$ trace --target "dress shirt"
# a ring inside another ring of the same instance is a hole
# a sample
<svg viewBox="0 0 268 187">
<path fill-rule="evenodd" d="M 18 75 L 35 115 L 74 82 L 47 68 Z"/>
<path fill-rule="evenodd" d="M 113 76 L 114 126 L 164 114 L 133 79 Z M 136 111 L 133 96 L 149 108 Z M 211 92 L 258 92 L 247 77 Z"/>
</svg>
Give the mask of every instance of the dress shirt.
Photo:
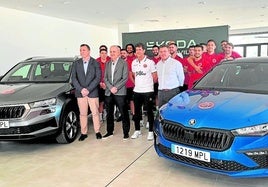
<svg viewBox="0 0 268 187">
<path fill-rule="evenodd" d="M 115 61 L 111 61 L 112 65 L 111 66 L 112 80 L 113 83 L 114 72 L 118 59 L 118 57 Z"/>
<path fill-rule="evenodd" d="M 85 62 L 83 58 L 83 63 L 85 75 L 87 72 L 87 70 L 89 62 L 90 59 L 89 59 L 86 61 Z"/>
<path fill-rule="evenodd" d="M 170 57 L 165 61 L 160 60 L 157 64 L 156 66 L 157 70 L 159 85 L 158 89 L 160 90 L 169 89 L 173 89 L 183 85 L 184 81 L 184 74 L 182 64 L 178 61 Z"/>
</svg>

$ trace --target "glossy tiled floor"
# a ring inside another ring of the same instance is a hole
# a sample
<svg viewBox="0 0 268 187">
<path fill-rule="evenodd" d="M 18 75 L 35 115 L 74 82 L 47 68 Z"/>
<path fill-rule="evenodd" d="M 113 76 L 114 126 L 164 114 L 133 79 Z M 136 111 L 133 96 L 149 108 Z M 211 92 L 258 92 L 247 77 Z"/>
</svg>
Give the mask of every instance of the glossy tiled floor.
<svg viewBox="0 0 268 187">
<path fill-rule="evenodd" d="M 75 141 L 74 143 L 67 145 L 61 145 L 46 141 L 41 141 L 28 143 L 10 142 L 0 142 L 0 186 L 7 187 L 29 186 L 40 187 L 55 187 L 68 186 L 72 187 L 101 186 L 121 187 L 132 186 L 152 186 L 158 187 L 162 186 L 167 187 L 175 186 L 192 187 L 231 187 L 235 186 L 244 187 L 266 187 L 268 183 L 268 178 L 246 179 L 236 179 L 220 175 L 209 173 L 183 166 L 177 164 L 158 157 L 154 151 L 153 142 L 146 141 L 147 130 L 143 127 L 143 136 L 136 140 L 131 140 L 123 141 L 122 136 L 121 123 L 116 123 L 115 135 L 109 139 L 103 140 L 96 140 L 91 125 L 90 127 L 89 138 L 82 142 Z M 103 125 L 102 132 L 105 133 L 105 125 Z M 132 125 L 131 133 L 134 131 Z"/>
</svg>

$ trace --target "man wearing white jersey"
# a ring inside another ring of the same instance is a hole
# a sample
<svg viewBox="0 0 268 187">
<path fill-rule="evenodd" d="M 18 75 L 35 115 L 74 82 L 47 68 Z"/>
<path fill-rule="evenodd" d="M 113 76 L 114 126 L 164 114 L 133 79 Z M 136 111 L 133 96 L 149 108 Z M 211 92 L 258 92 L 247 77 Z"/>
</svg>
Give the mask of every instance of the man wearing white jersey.
<svg viewBox="0 0 268 187">
<path fill-rule="evenodd" d="M 135 125 L 135 131 L 131 138 L 134 139 L 138 138 L 141 134 L 140 127 L 140 121 L 142 118 L 142 104 L 143 106 L 143 103 L 147 110 L 147 113 L 149 125 L 149 130 L 147 138 L 147 140 L 153 140 L 153 123 L 154 119 L 153 110 L 154 85 L 154 83 L 157 79 L 156 69 L 154 61 L 150 60 L 145 54 L 145 46 L 141 43 L 139 43 L 135 45 L 136 53 L 136 57 L 137 57 L 132 63 L 132 71 L 135 83 L 134 92 L 134 100 L 135 114 L 133 118 Z"/>
</svg>

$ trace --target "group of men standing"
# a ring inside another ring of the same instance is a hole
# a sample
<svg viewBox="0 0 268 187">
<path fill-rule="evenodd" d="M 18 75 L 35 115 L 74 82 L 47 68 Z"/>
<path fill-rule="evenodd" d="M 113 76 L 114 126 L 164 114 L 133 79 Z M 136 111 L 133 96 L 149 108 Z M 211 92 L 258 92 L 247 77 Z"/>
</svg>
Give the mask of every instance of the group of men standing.
<svg viewBox="0 0 268 187">
<path fill-rule="evenodd" d="M 75 94 L 77 98 L 80 113 L 81 135 L 78 141 L 82 141 L 87 138 L 88 126 L 87 122 L 88 106 L 90 107 L 92 114 L 94 129 L 97 139 L 106 138 L 113 136 L 114 128 L 114 106 L 117 106 L 121 114 L 123 131 L 123 139 L 129 139 L 130 123 L 128 108 L 128 102 L 126 101 L 127 89 L 126 83 L 128 79 L 133 80 L 134 89 L 133 92 L 133 98 L 134 104 L 133 119 L 135 126 L 135 131 L 131 137 L 133 139 L 137 138 L 141 135 L 140 128 L 140 121 L 142 118 L 142 106 L 145 105 L 148 117 L 149 129 L 147 140 L 153 140 L 153 125 L 154 117 L 153 113 L 154 89 L 154 83 L 159 82 L 159 94 L 158 101 L 160 106 L 167 102 L 172 97 L 179 93 L 180 91 L 179 87 L 183 85 L 184 79 L 183 66 L 179 63 L 170 57 L 169 49 L 167 45 L 160 46 L 159 51 L 161 60 L 157 64 L 145 55 L 145 46 L 141 43 L 135 44 L 135 55 L 131 64 L 131 72 L 130 69 L 130 64 L 121 58 L 121 50 L 119 46 L 115 45 L 110 47 L 110 59 L 105 66 L 104 73 L 102 73 L 100 63 L 90 56 L 90 47 L 86 44 L 82 44 L 80 47 L 80 54 L 82 58 L 77 60 L 74 64 L 72 75 L 72 82 L 76 90 Z M 101 87 L 105 89 L 105 97 L 104 101 L 107 114 L 107 133 L 103 136 L 101 135 L 100 130 L 99 99 L 99 94 L 100 83 L 104 83 Z"/>
<path fill-rule="evenodd" d="M 76 61 L 74 64 L 72 75 L 72 82 L 74 86 L 80 113 L 81 135 L 78 141 L 82 141 L 87 138 L 88 126 L 88 105 L 92 114 L 94 129 L 97 139 L 104 139 L 113 136 L 114 130 L 114 110 L 116 105 L 119 110 L 122 120 L 123 140 L 129 139 L 130 123 L 128 108 L 130 108 L 135 127 L 135 131 L 131 137 L 133 140 L 141 136 L 140 123 L 142 119 L 142 106 L 146 107 L 149 126 L 149 130 L 147 140 L 153 140 L 153 123 L 154 119 L 153 110 L 153 102 L 156 98 L 156 104 L 159 108 L 170 100 L 171 98 L 187 88 L 192 88 L 193 84 L 218 63 L 223 59 L 231 58 L 234 52 L 229 52 L 221 54 L 215 54 L 216 45 L 214 40 L 209 40 L 206 45 L 207 51 L 203 52 L 204 50 L 202 45 L 193 46 L 189 48 L 189 56 L 184 58 L 177 51 L 176 43 L 171 42 L 167 45 L 157 46 L 153 46 L 152 52 L 154 56 L 150 58 L 145 55 L 146 50 L 144 44 L 140 43 L 135 45 L 127 44 L 125 49 L 121 49 L 120 46 L 114 45 L 109 48 L 110 56 L 107 55 L 108 50 L 105 45 L 100 46 L 100 57 L 96 60 L 90 56 L 90 47 L 86 44 L 80 45 L 80 54 L 82 58 Z M 104 103 L 107 113 L 107 131 L 103 137 L 100 132 L 100 117 L 99 112 L 103 113 Z M 226 43 L 224 47 L 228 47 L 229 43 Z"/>
</svg>

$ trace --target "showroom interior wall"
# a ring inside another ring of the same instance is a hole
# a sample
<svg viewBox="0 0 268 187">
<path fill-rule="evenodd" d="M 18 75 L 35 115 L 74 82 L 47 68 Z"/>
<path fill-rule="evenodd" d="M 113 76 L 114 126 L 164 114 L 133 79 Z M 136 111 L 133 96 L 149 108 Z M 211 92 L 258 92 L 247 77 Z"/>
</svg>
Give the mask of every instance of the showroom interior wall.
<svg viewBox="0 0 268 187">
<path fill-rule="evenodd" d="M 79 55 L 79 45 L 82 43 L 88 43 L 91 48 L 91 56 L 98 58 L 98 47 L 102 44 L 109 46 L 114 44 L 118 44 L 118 31 L 115 29 L 109 29 L 85 24 L 61 19 L 15 10 L 0 7 L 0 75 L 2 75 L 9 69 L 19 61 L 20 61 L 33 56 L 72 56 Z"/>
</svg>

